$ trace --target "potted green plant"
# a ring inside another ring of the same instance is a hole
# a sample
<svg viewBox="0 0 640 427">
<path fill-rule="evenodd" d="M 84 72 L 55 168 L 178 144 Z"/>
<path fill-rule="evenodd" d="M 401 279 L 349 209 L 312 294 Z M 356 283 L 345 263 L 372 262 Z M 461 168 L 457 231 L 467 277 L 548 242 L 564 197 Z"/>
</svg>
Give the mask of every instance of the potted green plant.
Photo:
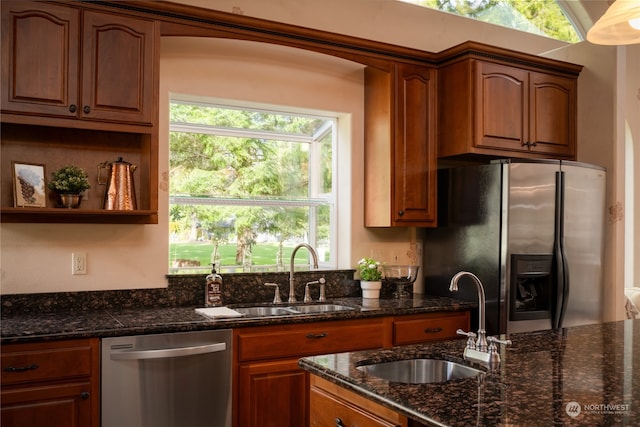
<svg viewBox="0 0 640 427">
<path fill-rule="evenodd" d="M 380 263 L 374 259 L 365 257 L 358 261 L 357 270 L 361 279 L 360 284 L 363 294 L 363 298 L 379 298 L 379 295 L 382 283 L 381 281 L 382 277 L 382 272 L 380 269 Z"/>
<path fill-rule="evenodd" d="M 53 172 L 52 177 L 48 184 L 48 188 L 58 194 L 61 206 L 69 208 L 75 208 L 79 207 L 82 197 L 80 193 L 91 188 L 86 171 L 79 167 L 72 165 L 67 165 Z"/>
</svg>

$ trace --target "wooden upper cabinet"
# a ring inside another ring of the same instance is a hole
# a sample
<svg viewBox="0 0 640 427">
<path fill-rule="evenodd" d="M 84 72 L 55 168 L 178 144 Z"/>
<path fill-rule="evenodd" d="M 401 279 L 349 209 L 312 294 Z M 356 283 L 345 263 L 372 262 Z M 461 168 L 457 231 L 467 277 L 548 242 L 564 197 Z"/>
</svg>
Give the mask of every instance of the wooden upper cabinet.
<svg viewBox="0 0 640 427">
<path fill-rule="evenodd" d="M 408 64 L 394 64 L 388 71 L 370 67 L 365 70 L 365 225 L 371 227 L 408 226 L 436 226 L 436 141 L 435 137 L 436 109 L 436 69 Z"/>
<path fill-rule="evenodd" d="M 118 16 L 100 12 L 88 11 L 84 13 L 83 40 L 88 41 L 83 45 L 82 106 L 82 117 L 99 120 L 120 121 L 130 121 L 151 124 L 153 117 L 154 35 L 154 22 L 130 17 Z"/>
<path fill-rule="evenodd" d="M 78 9 L 47 3 L 37 4 L 26 2 L 3 2 L 2 11 L 2 79 L 1 83 L 3 111 L 75 117 L 76 111 L 70 106 L 78 103 L 79 13 Z"/>
<path fill-rule="evenodd" d="M 565 154 L 570 157 L 575 158 L 577 137 L 577 79 L 532 72 L 529 76 L 529 141 L 531 149 L 540 152 L 558 154 Z"/>
<path fill-rule="evenodd" d="M 3 2 L 2 15 L 2 112 L 58 117 L 152 125 L 154 118 L 154 89 L 156 33 L 154 21 L 99 11 L 87 10 L 47 3 L 19 2 Z"/>
<path fill-rule="evenodd" d="M 499 157 L 549 158 L 576 159 L 577 120 L 577 79 L 581 66 L 510 52 L 506 54 L 498 49 L 487 47 L 494 56 L 490 59 L 476 53 L 459 56 L 439 69 L 438 157 L 447 157 L 471 154 Z"/>
</svg>

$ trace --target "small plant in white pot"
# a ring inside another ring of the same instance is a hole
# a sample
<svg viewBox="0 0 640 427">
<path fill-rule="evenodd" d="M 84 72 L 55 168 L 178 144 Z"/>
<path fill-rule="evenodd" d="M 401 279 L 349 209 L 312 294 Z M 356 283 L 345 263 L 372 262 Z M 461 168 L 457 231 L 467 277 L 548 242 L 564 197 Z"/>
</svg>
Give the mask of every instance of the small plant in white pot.
<svg viewBox="0 0 640 427">
<path fill-rule="evenodd" d="M 374 259 L 365 257 L 358 262 L 357 269 L 360 279 L 360 284 L 363 294 L 363 298 L 379 298 L 380 291 L 382 284 L 382 272 L 380 269 L 380 263 Z"/>
<path fill-rule="evenodd" d="M 71 165 L 66 165 L 52 173 L 52 177 L 48 184 L 48 188 L 56 193 L 59 197 L 60 204 L 64 207 L 71 208 L 78 208 L 82 197 L 81 193 L 91 187 L 85 170 L 79 167 Z"/>
</svg>

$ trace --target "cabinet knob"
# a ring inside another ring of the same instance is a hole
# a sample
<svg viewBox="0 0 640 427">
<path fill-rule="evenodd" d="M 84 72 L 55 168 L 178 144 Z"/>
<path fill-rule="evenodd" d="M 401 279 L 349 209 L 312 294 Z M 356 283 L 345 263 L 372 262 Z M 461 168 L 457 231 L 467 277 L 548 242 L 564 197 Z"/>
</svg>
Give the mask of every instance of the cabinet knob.
<svg viewBox="0 0 640 427">
<path fill-rule="evenodd" d="M 91 112 L 91 108 L 87 105 L 86 104 L 83 108 L 83 112 L 86 114 L 89 114 Z"/>
<path fill-rule="evenodd" d="M 70 106 L 69 104 L 69 112 L 74 113 L 77 111 L 77 106 L 75 104 L 71 104 Z"/>
<path fill-rule="evenodd" d="M 404 210 L 400 210 L 399 209 L 398 214 L 401 218 L 404 214 L 405 213 Z"/>
<path fill-rule="evenodd" d="M 340 418 L 337 418 L 336 421 L 336 427 L 345 427 L 345 426 Z"/>
<path fill-rule="evenodd" d="M 90 393 L 86 391 L 85 391 L 80 394 L 81 399 L 85 400 L 89 398 L 90 397 Z"/>
</svg>

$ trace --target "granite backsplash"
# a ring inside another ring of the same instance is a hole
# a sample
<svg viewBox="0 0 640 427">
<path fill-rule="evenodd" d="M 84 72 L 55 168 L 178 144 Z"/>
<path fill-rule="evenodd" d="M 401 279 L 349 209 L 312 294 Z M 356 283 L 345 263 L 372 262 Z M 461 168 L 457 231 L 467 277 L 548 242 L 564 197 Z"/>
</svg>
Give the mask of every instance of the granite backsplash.
<svg viewBox="0 0 640 427">
<path fill-rule="evenodd" d="M 204 306 L 205 284 L 206 274 L 191 275 L 166 275 L 168 286 L 164 288 L 96 291 L 0 295 L 2 317 L 33 312 L 48 313 L 63 311 L 88 311 L 113 308 L 149 308 L 172 307 L 193 307 Z M 282 300 L 287 302 L 289 291 L 289 272 L 267 272 L 265 273 L 232 273 L 223 275 L 222 300 L 224 305 L 248 303 L 264 303 L 273 301 L 274 291 L 273 287 L 264 286 L 264 283 L 279 283 Z M 313 270 L 295 272 L 297 301 L 302 301 L 305 283 L 324 277 L 326 281 L 326 299 L 346 297 L 359 297 L 361 293 L 358 280 L 353 280 L 355 270 Z M 395 289 L 391 284 L 383 283 L 380 298 L 389 298 Z M 312 296 L 314 300 L 318 299 L 318 286 L 313 286 Z"/>
</svg>

